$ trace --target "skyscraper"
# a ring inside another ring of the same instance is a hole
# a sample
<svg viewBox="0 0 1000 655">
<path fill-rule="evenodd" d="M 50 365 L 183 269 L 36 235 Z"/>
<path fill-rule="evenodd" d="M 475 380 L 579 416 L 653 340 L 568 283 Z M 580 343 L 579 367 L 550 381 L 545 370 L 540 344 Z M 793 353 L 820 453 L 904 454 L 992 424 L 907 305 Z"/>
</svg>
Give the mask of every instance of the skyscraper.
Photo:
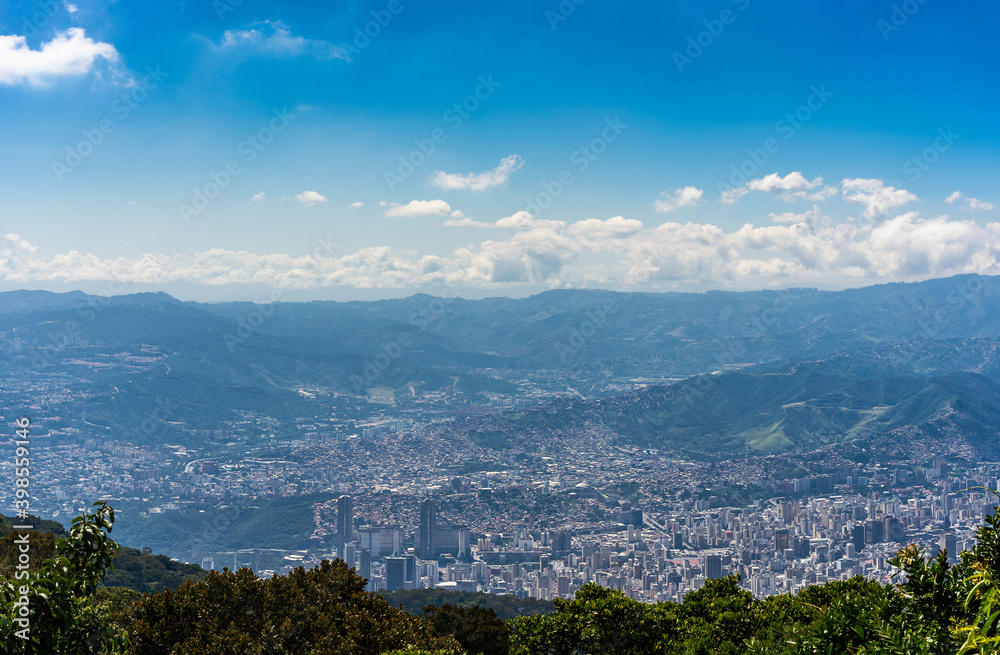
<svg viewBox="0 0 1000 655">
<path fill-rule="evenodd" d="M 723 577 L 723 561 L 721 556 L 717 555 L 710 555 L 705 557 L 705 578 L 709 580 L 719 579 Z"/>
<path fill-rule="evenodd" d="M 360 576 L 370 581 L 366 584 L 366 592 L 371 585 L 370 580 L 371 576 L 371 552 L 367 549 L 363 549 L 359 551 L 357 571 Z"/>
<path fill-rule="evenodd" d="M 436 503 L 431 499 L 422 501 L 421 508 L 419 555 L 421 559 L 433 559 L 437 556 L 436 545 Z"/>
<path fill-rule="evenodd" d="M 353 499 L 349 496 L 346 495 L 339 497 L 337 504 L 338 509 L 337 522 L 337 552 L 341 559 L 345 557 L 344 547 L 347 542 L 353 541 Z M 353 565 L 353 562 L 348 562 L 349 565 Z"/>
<path fill-rule="evenodd" d="M 958 551 L 956 534 L 950 532 L 941 535 L 939 541 L 939 546 L 940 550 L 946 551 L 949 562 L 953 565 L 958 563 L 960 559 Z"/>
<path fill-rule="evenodd" d="M 406 577 L 406 557 L 387 557 L 385 560 L 385 568 L 386 590 L 393 591 L 404 588 Z"/>
</svg>

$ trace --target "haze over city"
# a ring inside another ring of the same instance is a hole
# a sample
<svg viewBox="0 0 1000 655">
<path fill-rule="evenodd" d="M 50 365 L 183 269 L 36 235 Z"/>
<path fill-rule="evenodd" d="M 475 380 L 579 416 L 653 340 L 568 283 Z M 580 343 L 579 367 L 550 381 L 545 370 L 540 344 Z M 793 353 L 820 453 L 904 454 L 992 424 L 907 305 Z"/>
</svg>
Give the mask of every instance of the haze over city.
<svg viewBox="0 0 1000 655">
<path fill-rule="evenodd" d="M 13 0 L 0 9 L 0 419 L 0 655 L 146 655 L 154 653 L 361 655 L 484 655 L 760 653 L 996 654 L 1000 592 L 1000 261 L 997 3 L 890 0 L 807 3 L 550 0 L 498 3 L 332 0 L 328 2 Z"/>
</svg>

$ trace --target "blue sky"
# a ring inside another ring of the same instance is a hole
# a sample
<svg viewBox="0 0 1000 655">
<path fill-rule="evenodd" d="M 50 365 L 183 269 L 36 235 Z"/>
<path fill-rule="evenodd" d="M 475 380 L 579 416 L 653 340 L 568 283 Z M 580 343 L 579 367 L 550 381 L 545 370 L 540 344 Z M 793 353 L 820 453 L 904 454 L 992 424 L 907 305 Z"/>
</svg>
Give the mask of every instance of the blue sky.
<svg viewBox="0 0 1000 655">
<path fill-rule="evenodd" d="M 0 173 L 0 287 L 106 292 L 160 290 L 193 299 L 346 298 L 400 296 L 418 291 L 521 295 L 555 287 L 597 287 L 644 290 L 813 286 L 836 288 L 966 273 L 1000 274 L 1000 226 L 995 208 L 999 134 L 996 119 L 998 47 L 992 31 L 1000 15 L 996 2 L 763 3 L 758 0 L 618 3 L 578 0 L 478 4 L 411 0 L 305 3 L 208 0 L 155 3 L 14 1 L 0 7 L 0 115 L 5 125 Z"/>
</svg>

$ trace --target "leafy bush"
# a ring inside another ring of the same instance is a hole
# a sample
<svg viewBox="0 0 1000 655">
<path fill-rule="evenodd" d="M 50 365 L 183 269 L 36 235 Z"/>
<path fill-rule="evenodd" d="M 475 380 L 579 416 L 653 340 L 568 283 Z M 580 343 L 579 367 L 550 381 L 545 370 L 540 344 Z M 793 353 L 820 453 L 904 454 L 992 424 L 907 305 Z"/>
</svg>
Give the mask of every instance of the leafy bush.
<svg viewBox="0 0 1000 655">
<path fill-rule="evenodd" d="M 106 571 L 112 567 L 119 546 L 108 537 L 114 522 L 114 510 L 102 502 L 94 504 L 96 512 L 73 519 L 68 538 L 56 540 L 54 556 L 42 561 L 40 566 L 17 571 L 13 578 L 0 577 L 0 655 L 80 655 L 124 653 L 130 643 L 123 630 L 110 620 L 110 603 L 95 599 L 95 592 Z M 30 536 L 27 553 L 31 555 Z"/>
</svg>

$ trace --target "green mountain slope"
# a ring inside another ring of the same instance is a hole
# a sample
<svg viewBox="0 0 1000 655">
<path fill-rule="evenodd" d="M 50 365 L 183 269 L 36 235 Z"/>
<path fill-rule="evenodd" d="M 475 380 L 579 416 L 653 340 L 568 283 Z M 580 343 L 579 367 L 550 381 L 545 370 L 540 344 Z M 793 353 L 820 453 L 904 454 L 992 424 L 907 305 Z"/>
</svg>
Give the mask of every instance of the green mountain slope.
<svg viewBox="0 0 1000 655">
<path fill-rule="evenodd" d="M 599 422 L 632 444 L 662 449 L 692 458 L 709 460 L 755 455 L 807 451 L 854 438 L 893 438 L 892 432 L 909 427 L 927 435 L 965 440 L 984 457 L 997 454 L 1000 432 L 1000 385 L 982 376 L 967 372 L 934 377 L 905 377 L 881 379 L 848 378 L 807 370 L 784 374 L 732 374 L 699 376 L 668 387 L 653 387 L 625 395 L 596 401 L 563 402 L 558 406 L 530 412 L 513 421 L 514 428 L 582 429 L 586 420 Z"/>
</svg>

